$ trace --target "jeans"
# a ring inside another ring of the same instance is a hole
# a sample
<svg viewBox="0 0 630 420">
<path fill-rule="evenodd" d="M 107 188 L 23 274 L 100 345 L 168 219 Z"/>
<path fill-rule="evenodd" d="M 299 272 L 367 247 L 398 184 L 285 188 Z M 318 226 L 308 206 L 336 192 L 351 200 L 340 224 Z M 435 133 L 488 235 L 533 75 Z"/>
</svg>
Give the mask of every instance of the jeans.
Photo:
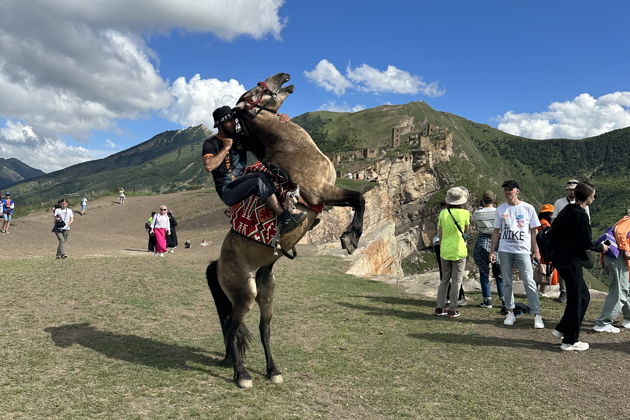
<svg viewBox="0 0 630 420">
<path fill-rule="evenodd" d="M 622 253 L 618 258 L 613 258 L 607 255 L 604 258 L 604 266 L 608 273 L 610 284 L 608 292 L 601 314 L 595 324 L 601 326 L 611 324 L 622 310 L 624 320 L 630 321 L 630 284 L 628 280 L 628 267 Z"/>
<path fill-rule="evenodd" d="M 489 272 L 480 270 L 480 279 L 482 294 L 484 300 L 490 300 L 492 295 L 491 287 L 489 279 Z M 495 280 L 496 281 L 497 293 L 500 299 L 504 301 L 504 292 L 503 281 L 499 264 L 494 263 L 492 266 L 492 273 Z"/>
<path fill-rule="evenodd" d="M 269 175 L 263 172 L 252 172 L 239 177 L 235 180 L 225 185 L 220 192 L 220 197 L 226 205 L 231 206 L 244 200 L 253 195 L 259 196 L 264 203 L 271 195 L 277 192 L 275 187 Z"/>
<path fill-rule="evenodd" d="M 499 251 L 499 255 L 501 262 L 501 269 L 504 285 L 504 289 L 505 305 L 508 310 L 513 310 L 515 306 L 514 300 L 513 287 L 512 271 L 514 264 L 518 269 L 520 277 L 523 282 L 528 299 L 529 306 L 532 314 L 536 315 L 540 315 L 540 305 L 537 288 L 533 276 L 533 271 L 530 254 L 522 254 L 510 253 Z"/>
</svg>

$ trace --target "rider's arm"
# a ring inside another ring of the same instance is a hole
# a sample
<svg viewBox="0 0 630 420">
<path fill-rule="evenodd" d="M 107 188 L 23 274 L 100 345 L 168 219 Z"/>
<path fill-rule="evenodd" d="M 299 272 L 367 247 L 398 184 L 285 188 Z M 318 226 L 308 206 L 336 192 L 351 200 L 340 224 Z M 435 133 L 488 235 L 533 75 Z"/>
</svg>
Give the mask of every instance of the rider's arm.
<svg viewBox="0 0 630 420">
<path fill-rule="evenodd" d="M 206 141 L 203 148 L 202 157 L 204 168 L 207 172 L 211 172 L 220 166 L 231 147 L 232 143 L 232 139 L 224 139 L 221 141 L 215 138 Z"/>
</svg>

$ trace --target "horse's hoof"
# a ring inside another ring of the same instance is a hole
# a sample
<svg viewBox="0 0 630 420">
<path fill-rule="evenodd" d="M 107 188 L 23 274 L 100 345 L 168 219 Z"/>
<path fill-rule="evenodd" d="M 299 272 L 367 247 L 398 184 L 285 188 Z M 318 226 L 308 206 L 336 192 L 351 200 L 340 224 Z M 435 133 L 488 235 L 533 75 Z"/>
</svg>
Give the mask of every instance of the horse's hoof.
<svg viewBox="0 0 630 420">
<path fill-rule="evenodd" d="M 238 387 L 242 389 L 249 389 L 253 387 L 253 383 L 252 379 L 238 379 L 237 382 Z"/>
<path fill-rule="evenodd" d="M 347 254 L 351 254 L 356 250 L 356 246 L 354 245 L 352 240 L 349 234 L 345 233 L 340 237 L 342 249 L 344 249 L 349 253 Z"/>
<path fill-rule="evenodd" d="M 271 383 L 276 384 L 282 384 L 283 382 L 283 378 L 281 374 L 276 374 L 278 375 L 272 375 L 270 378 Z"/>
</svg>

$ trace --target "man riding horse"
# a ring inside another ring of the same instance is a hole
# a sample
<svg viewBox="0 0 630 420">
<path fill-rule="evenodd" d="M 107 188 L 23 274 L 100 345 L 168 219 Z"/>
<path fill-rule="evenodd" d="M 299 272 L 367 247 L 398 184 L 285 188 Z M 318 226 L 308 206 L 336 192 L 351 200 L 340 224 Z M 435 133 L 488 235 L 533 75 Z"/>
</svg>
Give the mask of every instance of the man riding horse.
<svg viewBox="0 0 630 420">
<path fill-rule="evenodd" d="M 241 132 L 237 132 L 237 124 L 235 115 L 229 106 L 222 106 L 213 111 L 214 127 L 218 128 L 218 133 L 210 137 L 204 142 L 202 156 L 205 170 L 212 173 L 217 193 L 221 199 L 226 205 L 231 206 L 244 200 L 253 195 L 260 197 L 262 201 L 266 203 L 276 216 L 280 235 L 290 232 L 299 226 L 306 218 L 306 214 L 299 212 L 293 213 L 288 210 L 284 210 L 280 204 L 272 177 L 264 172 L 251 172 L 243 175 L 243 171 L 247 165 L 247 154 L 249 139 Z M 291 119 L 285 114 L 278 114 L 280 122 L 285 123 Z"/>
</svg>

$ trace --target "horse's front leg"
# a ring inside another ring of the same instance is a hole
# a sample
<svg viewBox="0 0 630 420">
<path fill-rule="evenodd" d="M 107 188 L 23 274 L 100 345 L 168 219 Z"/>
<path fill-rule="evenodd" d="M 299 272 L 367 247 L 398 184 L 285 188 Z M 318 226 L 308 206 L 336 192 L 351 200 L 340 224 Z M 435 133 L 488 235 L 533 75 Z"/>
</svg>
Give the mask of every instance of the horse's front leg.
<svg viewBox="0 0 630 420">
<path fill-rule="evenodd" d="M 261 339 L 265 354 L 267 370 L 267 377 L 275 384 L 280 384 L 284 382 L 281 374 L 275 364 L 271 352 L 270 344 L 271 326 L 271 322 L 273 314 L 273 300 L 275 285 L 275 280 L 272 271 L 273 264 L 260 268 L 257 273 L 256 278 L 258 294 L 256 299 L 259 306 L 261 314 L 259 327 Z"/>
<path fill-rule="evenodd" d="M 329 185 L 323 189 L 322 195 L 322 199 L 325 204 L 333 206 L 341 206 L 352 207 L 354 211 L 353 219 L 347 227 L 341 237 L 340 237 L 342 248 L 347 250 L 348 254 L 352 254 L 358 247 L 359 240 L 363 232 L 363 220 L 365 208 L 365 201 L 362 193 L 356 191 L 348 190 Z"/>
</svg>

